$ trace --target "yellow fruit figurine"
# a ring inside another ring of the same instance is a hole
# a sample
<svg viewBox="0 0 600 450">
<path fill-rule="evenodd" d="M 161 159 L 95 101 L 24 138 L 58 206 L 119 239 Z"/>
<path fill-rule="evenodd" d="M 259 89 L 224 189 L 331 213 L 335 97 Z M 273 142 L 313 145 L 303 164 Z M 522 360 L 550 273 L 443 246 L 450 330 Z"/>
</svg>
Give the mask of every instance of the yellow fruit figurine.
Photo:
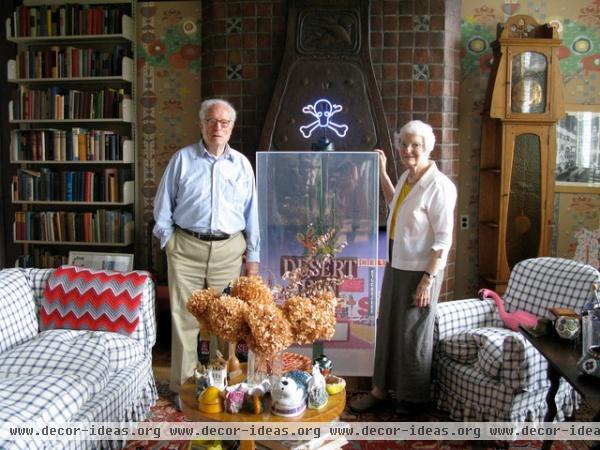
<svg viewBox="0 0 600 450">
<path fill-rule="evenodd" d="M 223 405 L 220 391 L 217 387 L 213 386 L 209 386 L 199 395 L 198 400 L 198 409 L 203 412 L 208 413 L 218 413 L 223 411 Z"/>
</svg>

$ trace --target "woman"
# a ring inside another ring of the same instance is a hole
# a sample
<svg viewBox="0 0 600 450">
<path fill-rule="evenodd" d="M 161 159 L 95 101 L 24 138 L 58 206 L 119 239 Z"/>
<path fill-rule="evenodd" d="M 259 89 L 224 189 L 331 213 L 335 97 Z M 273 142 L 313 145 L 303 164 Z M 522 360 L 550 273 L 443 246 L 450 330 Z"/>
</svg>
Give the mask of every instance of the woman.
<svg viewBox="0 0 600 450">
<path fill-rule="evenodd" d="M 366 411 L 385 402 L 389 391 L 395 392 L 399 413 L 417 412 L 430 402 L 430 379 L 433 339 L 433 327 L 437 301 L 442 283 L 443 271 L 452 242 L 456 189 L 451 180 L 439 171 L 435 163 L 429 159 L 435 144 L 435 137 L 431 127 L 418 119 L 405 124 L 395 138 L 395 144 L 403 164 L 407 169 L 401 176 L 395 189 L 386 171 L 386 157 L 383 150 L 376 149 L 379 155 L 380 180 L 385 199 L 390 208 L 387 226 L 389 245 L 388 260 L 385 269 L 378 316 L 374 376 L 371 393 L 350 401 L 350 408 L 357 412 Z"/>
</svg>

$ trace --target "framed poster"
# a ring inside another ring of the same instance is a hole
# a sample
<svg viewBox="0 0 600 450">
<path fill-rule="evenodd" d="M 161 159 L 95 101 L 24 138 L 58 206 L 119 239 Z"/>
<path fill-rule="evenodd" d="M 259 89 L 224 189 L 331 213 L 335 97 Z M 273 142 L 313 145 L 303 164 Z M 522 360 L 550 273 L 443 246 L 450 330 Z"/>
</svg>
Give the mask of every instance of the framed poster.
<svg viewBox="0 0 600 450">
<path fill-rule="evenodd" d="M 340 281 L 336 289 L 337 299 L 335 335 L 329 340 L 316 342 L 315 346 L 292 346 L 292 351 L 310 356 L 321 349 L 334 364 L 336 374 L 347 376 L 372 376 L 376 315 L 378 303 L 380 266 L 378 256 L 379 235 L 378 218 L 379 179 L 378 174 L 378 155 L 374 152 L 257 152 L 257 184 L 261 238 L 261 275 L 270 287 L 287 286 L 288 274 L 299 268 L 307 273 L 302 282 L 306 286 L 332 279 Z M 330 258 L 320 259 L 319 254 L 312 255 L 321 243 L 335 255 Z"/>
<path fill-rule="evenodd" d="M 87 267 L 93 269 L 99 269 L 126 272 L 133 270 L 133 264 L 134 254 L 129 254 L 109 253 L 77 251 L 69 251 L 68 264 L 78 266 Z"/>
</svg>

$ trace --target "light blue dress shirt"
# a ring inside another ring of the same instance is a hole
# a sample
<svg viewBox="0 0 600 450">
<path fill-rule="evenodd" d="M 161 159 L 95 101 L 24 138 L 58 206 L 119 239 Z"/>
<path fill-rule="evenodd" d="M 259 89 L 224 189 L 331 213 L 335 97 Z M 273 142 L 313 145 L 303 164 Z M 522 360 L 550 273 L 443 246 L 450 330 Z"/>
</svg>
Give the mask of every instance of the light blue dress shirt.
<svg viewBox="0 0 600 450">
<path fill-rule="evenodd" d="M 247 261 L 252 262 L 260 262 L 260 242 L 257 199 L 253 169 L 248 159 L 242 154 L 227 145 L 222 155 L 218 158 L 211 155 L 201 141 L 178 150 L 170 160 L 164 173 L 155 197 L 154 210 L 155 225 L 153 232 L 160 240 L 163 249 L 174 231 L 175 225 L 188 230 L 203 233 L 222 233 L 233 234 L 244 230 L 247 243 Z"/>
</svg>

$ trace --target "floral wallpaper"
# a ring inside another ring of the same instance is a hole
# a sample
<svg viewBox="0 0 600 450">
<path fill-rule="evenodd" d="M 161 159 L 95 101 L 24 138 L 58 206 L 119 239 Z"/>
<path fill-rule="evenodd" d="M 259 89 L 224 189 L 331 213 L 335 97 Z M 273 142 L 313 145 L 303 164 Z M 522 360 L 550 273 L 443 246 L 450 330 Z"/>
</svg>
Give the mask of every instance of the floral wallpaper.
<svg viewBox="0 0 600 450">
<path fill-rule="evenodd" d="M 473 297 L 479 288 L 478 263 L 477 209 L 479 193 L 479 166 L 481 115 L 485 93 L 490 72 L 492 55 L 491 43 L 496 39 L 497 24 L 503 23 L 511 16 L 517 14 L 530 15 L 540 23 L 552 23 L 557 26 L 563 43 L 559 54 L 566 104 L 598 110 L 600 106 L 600 0 L 525 0 L 487 1 L 463 0 L 461 6 L 461 81 L 459 107 L 460 150 L 460 168 L 458 214 L 468 216 L 470 226 L 466 229 L 457 229 L 455 298 Z M 575 255 L 576 241 L 575 234 L 579 228 L 585 225 L 590 231 L 600 226 L 599 218 L 583 212 L 584 205 L 600 206 L 600 194 L 589 193 L 573 194 L 556 193 L 554 255 L 571 258 Z"/>
<path fill-rule="evenodd" d="M 201 2 L 137 2 L 137 61 L 138 65 L 137 96 L 139 162 L 141 183 L 138 221 L 143 224 L 145 231 L 153 218 L 153 202 L 157 187 L 170 157 L 180 148 L 199 139 L 198 112 L 201 100 L 200 81 L 202 58 L 201 25 Z M 164 271 L 162 253 L 157 247 L 158 242 L 154 239 L 152 260 L 155 270 Z M 146 231 L 141 256 L 146 261 L 146 253 L 148 234 Z"/>
</svg>

